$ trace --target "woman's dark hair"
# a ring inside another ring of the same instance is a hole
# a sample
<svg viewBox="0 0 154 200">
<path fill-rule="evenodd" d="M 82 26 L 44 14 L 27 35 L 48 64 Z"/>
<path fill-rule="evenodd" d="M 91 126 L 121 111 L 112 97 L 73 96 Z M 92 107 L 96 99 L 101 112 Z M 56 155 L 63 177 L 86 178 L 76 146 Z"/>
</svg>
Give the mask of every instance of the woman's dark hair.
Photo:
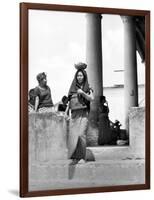
<svg viewBox="0 0 154 200">
<path fill-rule="evenodd" d="M 106 101 L 106 97 L 104 96 L 100 96 L 100 103 L 101 103 L 105 101 Z"/>
<path fill-rule="evenodd" d="M 63 96 L 62 99 L 63 104 L 64 103 L 68 103 L 68 97 L 67 96 Z"/>
</svg>

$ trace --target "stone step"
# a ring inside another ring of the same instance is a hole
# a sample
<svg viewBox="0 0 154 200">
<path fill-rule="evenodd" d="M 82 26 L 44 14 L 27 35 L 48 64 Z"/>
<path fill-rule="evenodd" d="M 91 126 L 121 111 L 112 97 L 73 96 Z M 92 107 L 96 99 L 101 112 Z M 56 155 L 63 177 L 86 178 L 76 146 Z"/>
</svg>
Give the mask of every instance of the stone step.
<svg viewBox="0 0 154 200">
<path fill-rule="evenodd" d="M 86 157 L 88 161 L 95 161 L 112 160 L 125 160 L 130 159 L 128 160 L 135 159 L 143 159 L 145 158 L 144 151 L 143 153 L 140 151 L 134 151 L 134 147 L 133 149 L 132 146 L 128 145 L 122 146 L 113 146 L 109 145 L 111 146 L 103 146 L 91 147 L 87 147 L 86 153 Z"/>
<path fill-rule="evenodd" d="M 65 188 L 92 187 L 117 185 L 139 184 L 143 184 L 145 180 L 144 181 L 145 173 L 145 159 L 134 159 L 130 160 L 128 159 L 126 160 L 108 160 L 91 162 L 87 162 L 83 164 L 79 164 L 73 165 L 71 164 L 72 160 L 64 161 L 60 161 L 40 164 L 36 163 L 31 165 L 31 167 L 29 170 L 29 190 L 33 190 L 56 189 Z"/>
</svg>

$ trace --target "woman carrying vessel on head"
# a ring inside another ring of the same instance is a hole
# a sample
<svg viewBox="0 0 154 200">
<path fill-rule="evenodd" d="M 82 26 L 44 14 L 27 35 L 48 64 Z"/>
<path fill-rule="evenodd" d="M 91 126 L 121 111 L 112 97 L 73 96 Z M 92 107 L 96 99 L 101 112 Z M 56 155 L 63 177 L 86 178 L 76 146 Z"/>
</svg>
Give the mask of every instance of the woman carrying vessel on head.
<svg viewBox="0 0 154 200">
<path fill-rule="evenodd" d="M 73 81 L 69 90 L 68 99 L 69 97 L 69 108 L 71 112 L 71 118 L 69 126 L 68 148 L 68 157 L 77 163 L 79 162 L 81 163 L 85 161 L 86 159 L 86 138 L 88 127 L 88 117 L 90 110 L 90 103 L 93 99 L 93 92 L 91 88 L 89 86 L 87 74 L 85 70 L 87 66 L 85 63 L 79 63 L 74 65 L 77 70 L 74 77 Z"/>
</svg>

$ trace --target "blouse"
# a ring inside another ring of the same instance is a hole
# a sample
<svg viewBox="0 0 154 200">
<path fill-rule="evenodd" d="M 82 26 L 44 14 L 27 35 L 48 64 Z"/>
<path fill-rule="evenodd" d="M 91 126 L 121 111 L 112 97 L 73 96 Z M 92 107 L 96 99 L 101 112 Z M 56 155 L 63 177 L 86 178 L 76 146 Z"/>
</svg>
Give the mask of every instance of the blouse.
<svg viewBox="0 0 154 200">
<path fill-rule="evenodd" d="M 46 86 L 46 89 L 42 89 L 38 87 L 34 88 L 33 91 L 33 97 L 32 99 L 30 95 L 30 99 L 29 101 L 33 106 L 35 103 L 34 99 L 38 96 L 39 98 L 39 104 L 38 108 L 47 107 L 52 107 L 53 105 L 53 103 L 51 95 L 51 91 L 49 87 L 50 86 Z"/>
</svg>

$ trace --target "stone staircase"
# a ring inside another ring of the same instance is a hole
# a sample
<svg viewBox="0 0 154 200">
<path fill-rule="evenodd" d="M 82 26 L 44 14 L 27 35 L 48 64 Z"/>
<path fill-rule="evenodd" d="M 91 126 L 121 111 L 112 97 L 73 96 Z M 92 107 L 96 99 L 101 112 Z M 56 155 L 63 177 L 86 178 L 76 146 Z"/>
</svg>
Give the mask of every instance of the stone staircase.
<svg viewBox="0 0 154 200">
<path fill-rule="evenodd" d="M 70 160 L 66 161 L 53 162 L 41 164 L 36 164 L 32 165 L 30 170 L 30 174 L 29 174 L 31 178 L 29 182 L 29 187 L 31 191 L 36 190 L 58 189 L 69 188 L 92 187 L 106 186 L 123 185 L 140 184 L 145 182 L 144 175 L 145 177 L 145 170 L 144 159 L 126 159 L 124 160 L 108 160 L 100 161 L 88 162 L 81 164 L 72 165 Z"/>
<path fill-rule="evenodd" d="M 65 120 L 54 115 L 54 116 L 49 115 L 45 118 L 39 115 L 37 116 L 31 115 L 29 123 L 29 191 L 46 190 L 58 189 L 73 188 L 99 187 L 106 186 L 145 184 L 145 133 L 144 124 L 145 120 L 144 115 L 144 109 L 136 108 L 132 109 L 129 122 L 130 126 L 130 142 L 129 146 L 110 146 L 88 147 L 87 148 L 86 158 L 87 156 L 87 163 L 72 165 L 72 161 L 67 159 L 67 143 L 64 142 L 67 140 L 67 133 L 62 130 L 66 125 Z M 50 122 L 52 117 L 52 123 Z"/>
</svg>

